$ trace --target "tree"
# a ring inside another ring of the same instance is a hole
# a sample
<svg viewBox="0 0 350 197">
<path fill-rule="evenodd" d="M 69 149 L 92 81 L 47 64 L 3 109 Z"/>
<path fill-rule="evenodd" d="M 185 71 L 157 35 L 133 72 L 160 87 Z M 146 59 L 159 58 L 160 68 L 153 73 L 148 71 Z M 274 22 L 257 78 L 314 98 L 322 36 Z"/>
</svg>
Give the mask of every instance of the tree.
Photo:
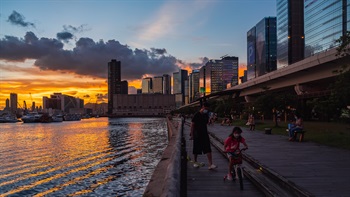
<svg viewBox="0 0 350 197">
<path fill-rule="evenodd" d="M 350 54 L 350 46 L 349 48 L 350 40 L 350 31 L 346 31 L 348 32 L 343 36 L 340 37 L 340 38 L 335 41 L 337 45 L 340 45 L 337 48 L 337 54 L 335 55 L 342 57 L 346 56 Z"/>
<path fill-rule="evenodd" d="M 278 127 L 277 114 L 282 112 L 286 112 L 288 110 L 288 106 L 294 108 L 292 107 L 296 105 L 296 96 L 294 92 L 287 91 L 273 92 L 269 92 L 267 91 L 257 98 L 254 104 L 255 109 L 263 113 L 265 117 L 274 117 L 275 126 Z"/>
<path fill-rule="evenodd" d="M 348 110 L 347 108 L 350 106 L 350 76 L 349 63 L 346 63 L 341 65 L 340 69 L 335 71 L 334 72 L 338 74 L 338 75 L 334 83 L 331 84 L 330 87 L 333 91 L 331 93 L 329 100 L 337 110 L 337 112 L 339 116 L 341 115 L 341 111 Z M 336 56 L 343 58 L 347 58 L 348 57 L 345 57 L 350 55 L 350 31 L 347 31 L 346 35 L 340 37 L 336 42 L 336 43 L 340 45 L 337 47 L 337 52 Z"/>
</svg>

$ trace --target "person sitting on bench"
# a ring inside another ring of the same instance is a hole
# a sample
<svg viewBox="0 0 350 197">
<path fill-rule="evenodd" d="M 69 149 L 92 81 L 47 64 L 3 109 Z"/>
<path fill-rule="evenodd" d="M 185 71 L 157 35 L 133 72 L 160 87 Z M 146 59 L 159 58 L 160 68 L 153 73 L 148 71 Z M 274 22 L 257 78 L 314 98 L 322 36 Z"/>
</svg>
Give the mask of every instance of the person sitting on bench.
<svg viewBox="0 0 350 197">
<path fill-rule="evenodd" d="M 291 141 L 295 140 L 294 137 L 295 132 L 297 132 L 303 130 L 303 127 L 302 120 L 301 116 L 296 114 L 295 117 L 295 123 L 290 125 L 289 126 L 289 141 Z"/>
</svg>

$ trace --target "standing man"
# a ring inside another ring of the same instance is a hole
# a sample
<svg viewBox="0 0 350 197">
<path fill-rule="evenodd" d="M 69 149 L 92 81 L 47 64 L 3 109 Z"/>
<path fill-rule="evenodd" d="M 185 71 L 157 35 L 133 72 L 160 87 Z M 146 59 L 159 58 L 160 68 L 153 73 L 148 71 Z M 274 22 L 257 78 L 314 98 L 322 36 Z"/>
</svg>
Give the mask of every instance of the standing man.
<svg viewBox="0 0 350 197">
<path fill-rule="evenodd" d="M 212 158 L 211 147 L 208 133 L 207 126 L 209 120 L 208 111 L 209 107 L 209 103 L 205 102 L 201 107 L 200 111 L 195 113 L 193 118 L 192 119 L 190 138 L 190 140 L 193 140 L 193 147 L 194 161 L 193 167 L 198 168 L 199 166 L 197 162 L 197 158 L 198 154 L 206 154 L 207 156 L 208 161 L 209 165 L 208 169 L 210 170 L 216 168 L 217 166 L 212 163 Z"/>
</svg>

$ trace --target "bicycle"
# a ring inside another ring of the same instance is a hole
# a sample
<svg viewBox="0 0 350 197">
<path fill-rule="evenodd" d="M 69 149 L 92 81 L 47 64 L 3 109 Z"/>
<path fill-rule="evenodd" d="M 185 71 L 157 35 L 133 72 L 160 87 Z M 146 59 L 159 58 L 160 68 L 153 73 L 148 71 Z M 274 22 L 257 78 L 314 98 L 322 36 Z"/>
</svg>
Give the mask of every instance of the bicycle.
<svg viewBox="0 0 350 197">
<path fill-rule="evenodd" d="M 242 164 L 242 151 L 244 151 L 247 149 L 245 148 L 241 148 L 243 149 L 239 149 L 234 152 L 233 161 L 233 168 L 232 166 L 233 171 L 231 172 L 231 176 L 236 178 L 235 179 L 235 180 L 239 180 L 240 188 L 240 190 L 242 190 L 244 189 L 243 180 L 244 175 L 243 174 L 243 170 L 241 166 Z M 224 181 L 228 178 L 226 174 L 224 177 Z"/>
</svg>

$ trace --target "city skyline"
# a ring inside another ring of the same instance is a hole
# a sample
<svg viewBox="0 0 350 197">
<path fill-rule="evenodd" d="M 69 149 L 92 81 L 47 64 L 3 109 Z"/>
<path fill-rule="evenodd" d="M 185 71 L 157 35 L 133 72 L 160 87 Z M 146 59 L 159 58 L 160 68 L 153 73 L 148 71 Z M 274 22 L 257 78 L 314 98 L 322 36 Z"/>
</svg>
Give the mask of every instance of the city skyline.
<svg viewBox="0 0 350 197">
<path fill-rule="evenodd" d="M 12 91 L 18 94 L 18 99 L 21 104 L 25 100 L 30 103 L 32 98 L 39 106 L 42 101 L 42 97 L 57 92 L 81 98 L 86 102 L 106 99 L 107 89 L 107 62 L 112 59 L 116 59 L 121 62 L 123 68 L 122 79 L 129 82 L 129 93 L 136 93 L 136 89 L 141 87 L 142 78 L 167 74 L 172 75 L 177 69 L 185 69 L 189 71 L 200 68 L 208 59 L 217 59 L 226 54 L 240 57 L 241 66 L 245 69 L 246 55 L 246 33 L 249 28 L 265 17 L 276 15 L 276 0 L 256 1 L 134 1 L 120 1 L 116 2 L 104 1 L 91 1 L 87 2 L 79 1 L 63 2 L 53 1 L 35 1 L 27 2 L 2 0 L 1 5 L 0 16 L 1 24 L 0 41 L 2 46 L 0 50 L 1 80 L 0 109 L 4 108 L 6 99 Z"/>
</svg>

